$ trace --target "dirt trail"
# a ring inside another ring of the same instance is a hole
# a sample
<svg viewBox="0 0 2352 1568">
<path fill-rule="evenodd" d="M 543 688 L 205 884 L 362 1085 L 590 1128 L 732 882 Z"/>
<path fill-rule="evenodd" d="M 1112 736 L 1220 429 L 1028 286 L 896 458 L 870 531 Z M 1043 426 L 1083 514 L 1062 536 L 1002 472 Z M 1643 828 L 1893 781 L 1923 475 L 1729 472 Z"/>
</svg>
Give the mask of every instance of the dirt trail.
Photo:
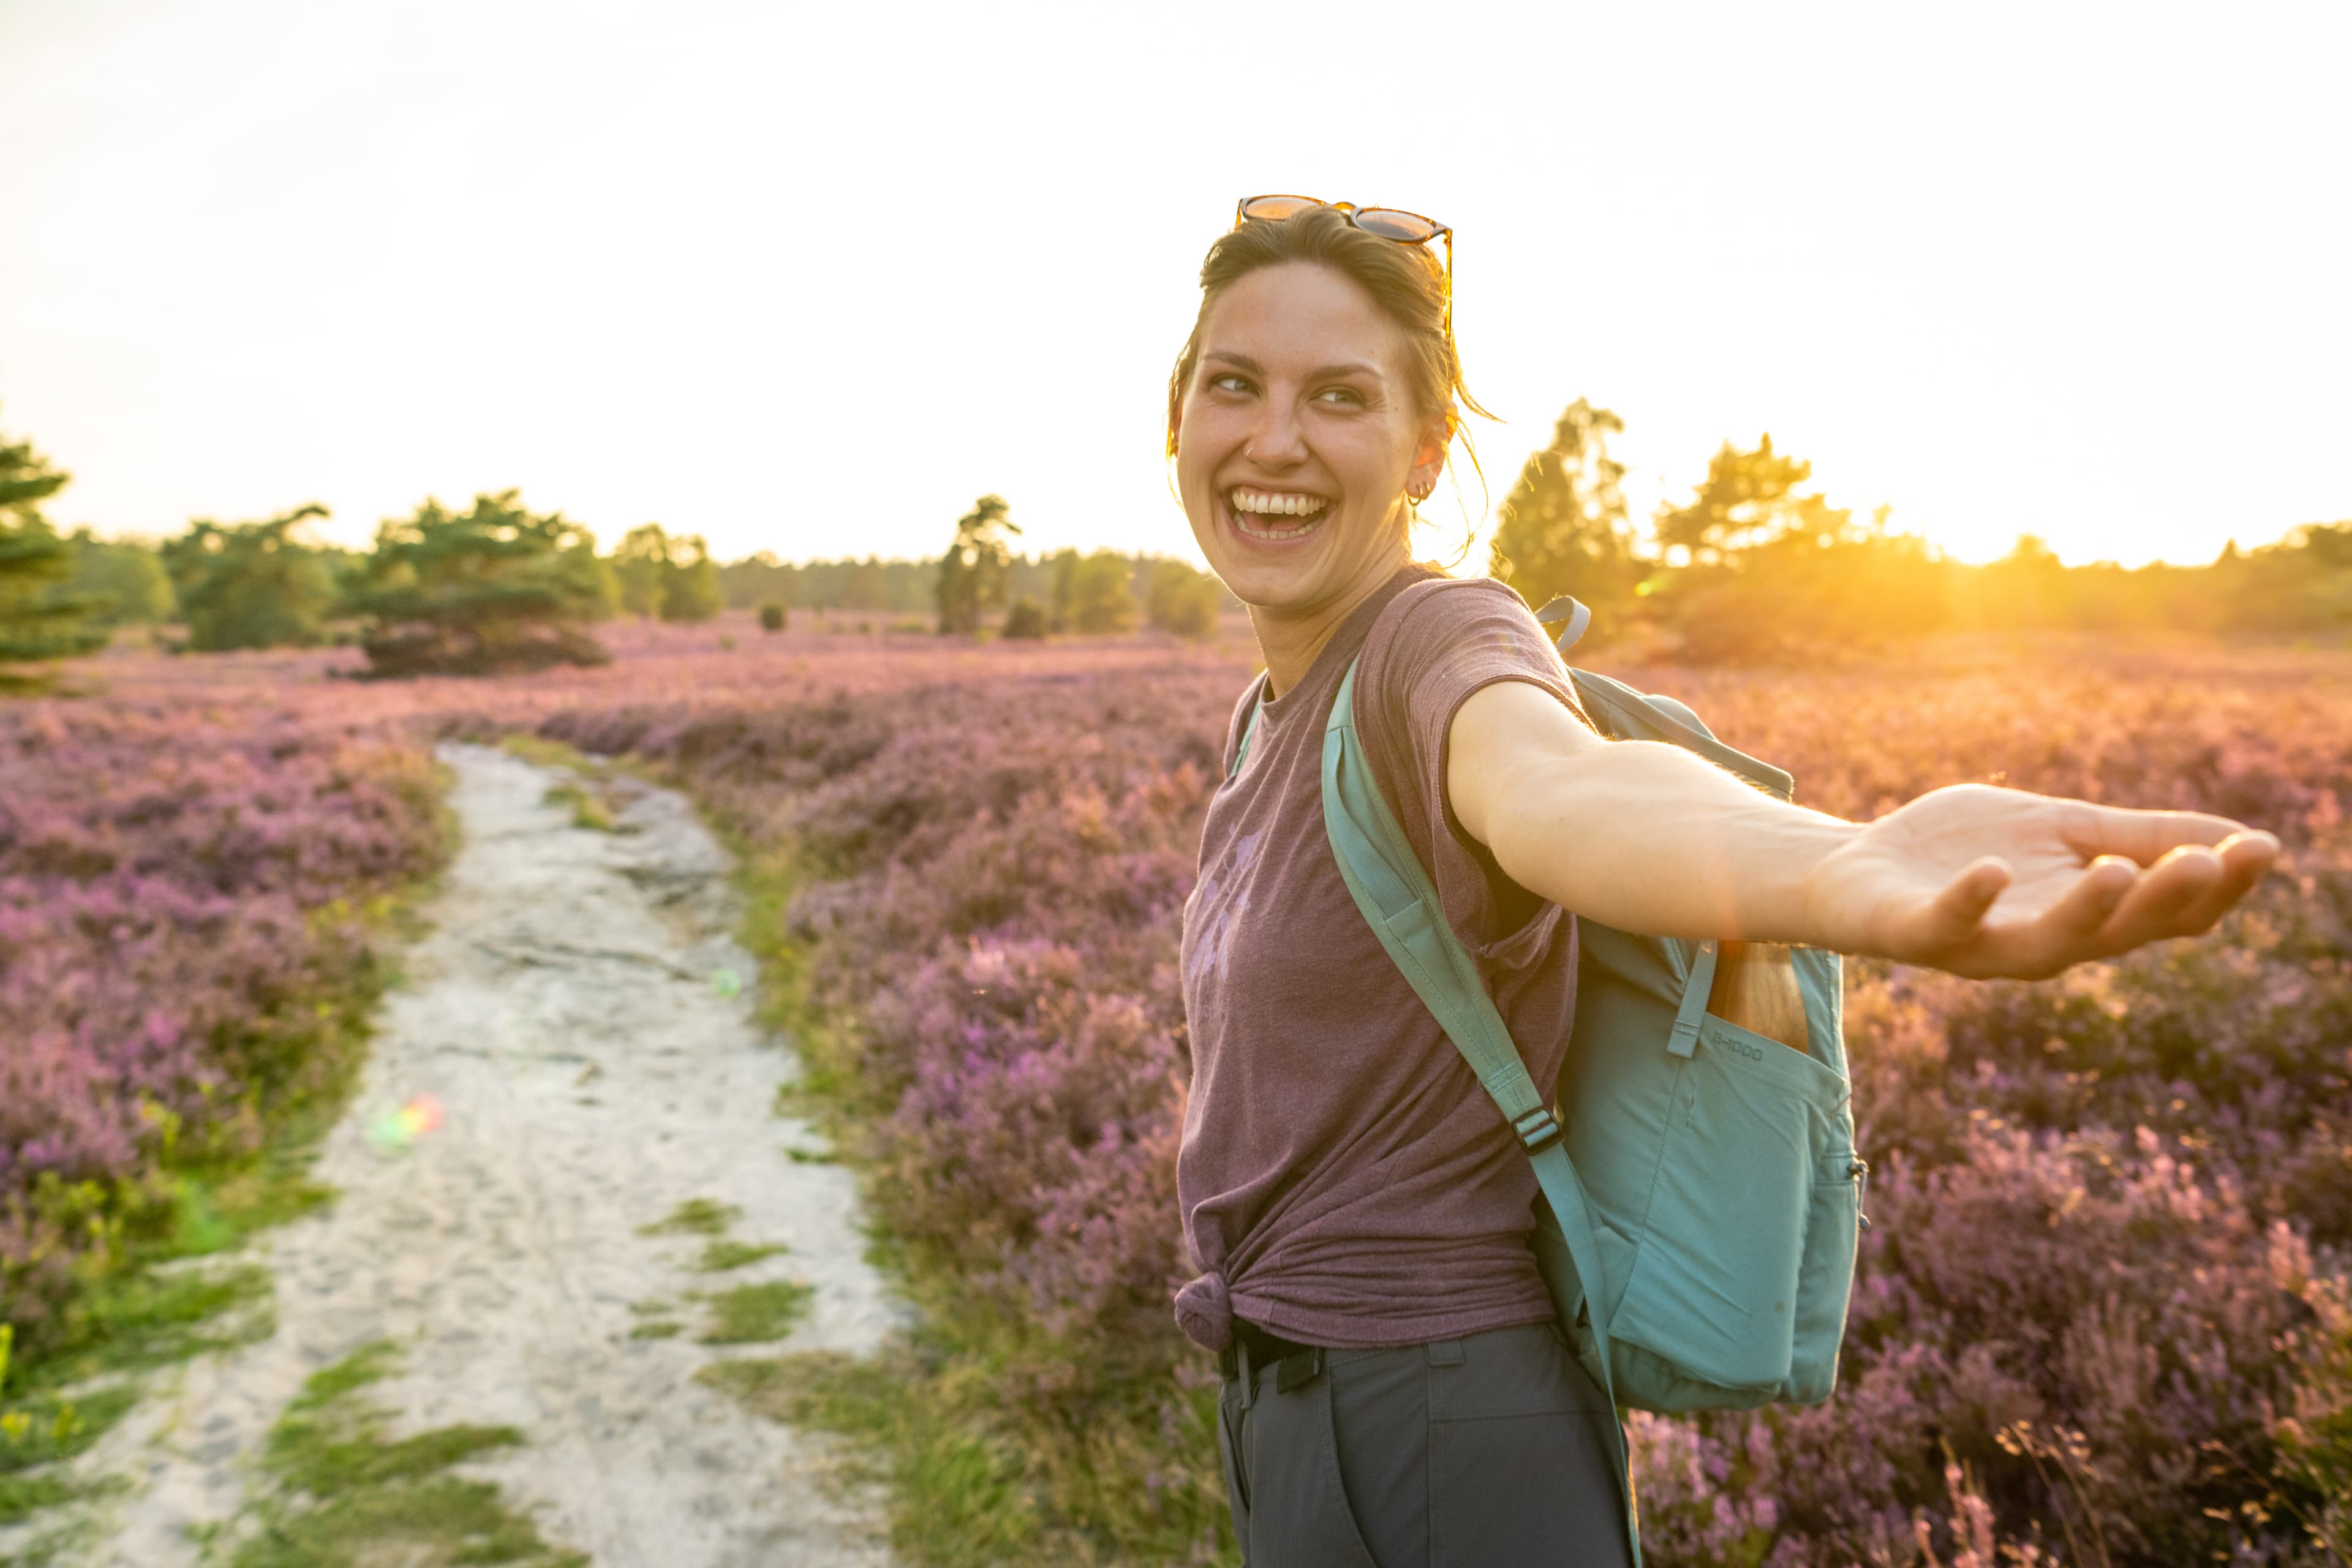
<svg viewBox="0 0 2352 1568">
<path fill-rule="evenodd" d="M 405 1373 L 377 1391 L 407 1430 L 455 1422 L 513 1423 L 529 1443 L 466 1468 L 501 1484 L 553 1542 L 590 1552 L 599 1568 L 887 1563 L 875 1500 L 846 1503 L 820 1484 L 828 1446 L 746 1414 L 691 1377 L 714 1358 L 798 1349 L 871 1350 L 897 1312 L 864 1257 L 852 1177 L 837 1164 L 791 1160 L 824 1148 L 807 1124 L 772 1114 L 776 1088 L 796 1069 L 788 1052 L 759 1033 L 731 980 L 752 970 L 731 939 L 725 857 L 677 795 L 622 782 L 617 832 L 584 830 L 545 795 L 563 775 L 489 749 L 446 747 L 465 841 L 383 1017 L 358 1101 L 329 1142 L 317 1173 L 341 1194 L 330 1210 L 270 1235 L 258 1248 L 277 1279 L 278 1331 L 269 1340 L 169 1373 L 89 1460 L 133 1480 L 90 1563 L 152 1568 L 197 1561 L 189 1528 L 235 1516 L 247 1493 L 257 1444 L 309 1373 L 374 1339 L 401 1345 Z M 783 1279 L 815 1288 L 809 1313 L 780 1345 L 724 1348 L 696 1342 L 706 1310 L 688 1293 Z M 639 1233 L 694 1198 L 740 1208 L 728 1237 L 789 1250 L 725 1274 L 695 1273 L 707 1237 Z M 425 1094 L 441 1102 L 445 1124 L 398 1151 L 370 1142 L 372 1123 Z M 632 1330 L 664 1314 L 683 1325 L 677 1338 L 632 1337 Z"/>
</svg>

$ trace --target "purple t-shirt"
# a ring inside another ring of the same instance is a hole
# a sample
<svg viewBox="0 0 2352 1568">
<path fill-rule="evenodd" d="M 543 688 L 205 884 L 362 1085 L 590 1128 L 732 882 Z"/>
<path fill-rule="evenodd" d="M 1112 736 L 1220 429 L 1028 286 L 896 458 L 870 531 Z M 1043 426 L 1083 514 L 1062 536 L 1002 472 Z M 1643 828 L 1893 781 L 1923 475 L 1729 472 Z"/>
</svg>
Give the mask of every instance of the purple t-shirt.
<svg viewBox="0 0 2352 1568">
<path fill-rule="evenodd" d="M 1180 1203 L 1199 1276 L 1178 1293 L 1177 1319 L 1195 1342 L 1223 1349 L 1234 1314 L 1301 1342 L 1350 1348 L 1408 1345 L 1549 1319 L 1552 1308 L 1528 1247 L 1535 1176 L 1497 1110 L 1380 943 L 1346 889 L 1325 835 L 1319 773 L 1325 721 L 1345 670 L 1361 654 L 1355 690 L 1358 728 L 1376 779 L 1438 889 L 1444 916 L 1474 957 L 1537 1082 L 1557 1077 L 1573 1013 L 1576 963 L 1573 919 L 1512 882 L 1448 811 L 1444 785 L 1449 726 L 1465 699 L 1497 679 L 1528 680 L 1578 710 L 1563 666 L 1534 618 L 1512 590 L 1488 580 L 1454 581 L 1420 566 L 1402 571 L 1349 618 L 1296 688 L 1265 703 L 1242 771 L 1217 789 L 1205 819 L 1198 883 L 1184 910 L 1181 968 L 1193 1069 L 1178 1166 Z M 1253 682 L 1228 729 L 1228 769 L 1259 684 Z"/>
</svg>

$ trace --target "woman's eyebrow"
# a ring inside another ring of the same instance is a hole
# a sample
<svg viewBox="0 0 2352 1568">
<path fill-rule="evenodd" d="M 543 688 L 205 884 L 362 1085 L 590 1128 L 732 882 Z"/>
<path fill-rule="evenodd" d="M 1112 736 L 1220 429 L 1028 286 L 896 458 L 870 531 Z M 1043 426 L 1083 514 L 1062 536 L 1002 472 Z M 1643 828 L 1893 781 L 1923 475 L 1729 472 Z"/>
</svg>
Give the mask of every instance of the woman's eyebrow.
<svg viewBox="0 0 2352 1568">
<path fill-rule="evenodd" d="M 1384 378 L 1377 367 L 1367 363 L 1350 362 L 1326 365 L 1313 370 L 1305 379 L 1312 381 L 1355 376 L 1365 378 L 1376 383 L 1384 383 Z M 1210 348 L 1202 353 L 1203 361 L 1218 361 L 1263 378 L 1265 373 L 1263 366 L 1252 357 L 1236 352 Z"/>
</svg>

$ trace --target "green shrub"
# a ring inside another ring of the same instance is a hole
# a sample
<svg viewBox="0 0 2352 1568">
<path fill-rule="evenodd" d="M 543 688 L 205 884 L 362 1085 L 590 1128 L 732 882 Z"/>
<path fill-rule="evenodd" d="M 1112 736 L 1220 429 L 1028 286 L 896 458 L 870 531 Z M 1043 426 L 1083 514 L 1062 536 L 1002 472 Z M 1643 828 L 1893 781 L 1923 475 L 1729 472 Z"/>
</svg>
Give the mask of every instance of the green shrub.
<svg viewBox="0 0 2352 1568">
<path fill-rule="evenodd" d="M 1002 636 L 1008 639 L 1042 639 L 1046 634 L 1046 617 L 1044 608 L 1034 599 L 1024 596 L 1012 605 L 1005 617 Z"/>
<path fill-rule="evenodd" d="M 1202 639 L 1213 635 L 1223 590 L 1217 579 L 1178 561 L 1161 560 L 1152 565 L 1147 587 L 1145 614 L 1150 624 L 1161 631 L 1190 639 Z"/>
</svg>

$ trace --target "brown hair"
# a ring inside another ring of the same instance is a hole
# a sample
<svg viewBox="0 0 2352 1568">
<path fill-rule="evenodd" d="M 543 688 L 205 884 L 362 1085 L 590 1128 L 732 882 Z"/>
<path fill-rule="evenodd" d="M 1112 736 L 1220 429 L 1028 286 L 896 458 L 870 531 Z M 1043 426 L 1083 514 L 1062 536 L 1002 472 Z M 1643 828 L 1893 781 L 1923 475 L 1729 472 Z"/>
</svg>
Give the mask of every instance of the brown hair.
<svg viewBox="0 0 2352 1568">
<path fill-rule="evenodd" d="M 1407 344 L 1407 373 L 1417 409 L 1424 416 L 1443 414 L 1448 441 L 1459 436 L 1469 447 L 1462 424 L 1463 408 L 1488 415 L 1466 389 L 1451 329 L 1449 277 L 1429 245 L 1406 245 L 1358 228 L 1335 207 L 1310 207 L 1283 220 L 1250 220 L 1211 245 L 1201 269 L 1202 303 L 1196 321 L 1173 369 L 1169 384 L 1167 455 L 1176 455 L 1181 405 L 1199 356 L 1202 322 L 1223 289 L 1255 269 L 1293 261 L 1328 266 L 1358 284 L 1403 331 Z"/>
</svg>

